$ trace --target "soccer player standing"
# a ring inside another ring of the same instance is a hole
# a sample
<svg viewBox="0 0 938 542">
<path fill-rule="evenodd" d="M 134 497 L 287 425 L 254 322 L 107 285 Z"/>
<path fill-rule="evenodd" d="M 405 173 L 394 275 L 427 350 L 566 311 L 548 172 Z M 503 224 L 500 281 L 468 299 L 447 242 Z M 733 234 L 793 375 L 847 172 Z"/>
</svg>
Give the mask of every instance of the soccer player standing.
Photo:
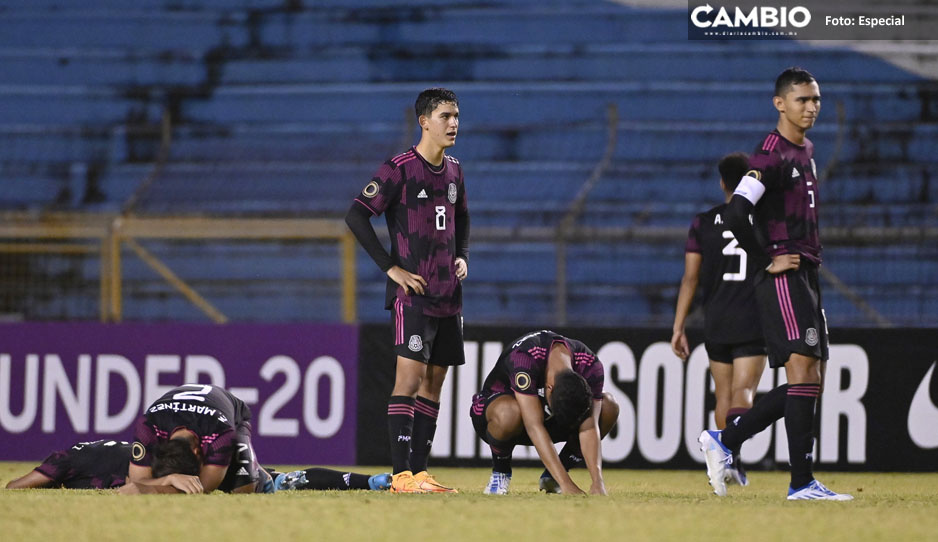
<svg viewBox="0 0 938 542">
<path fill-rule="evenodd" d="M 671 343 L 672 351 L 683 360 L 687 360 L 690 353 L 685 331 L 685 324 L 698 284 L 702 286 L 702 302 L 704 309 L 705 347 L 708 355 L 710 372 L 714 381 L 716 401 L 715 418 L 718 429 L 723 429 L 728 423 L 752 407 L 754 395 L 765 365 L 765 344 L 760 325 L 753 284 L 753 277 L 757 268 L 738 245 L 724 218 L 726 202 L 694 217 L 685 246 L 685 268 L 677 301 Z M 718 165 L 721 189 L 727 203 L 748 168 L 748 156 L 744 153 L 732 153 L 722 158 Z M 727 480 L 748 486 L 747 478 L 735 454 L 732 466 L 727 469 Z"/>
<path fill-rule="evenodd" d="M 388 405 L 388 424 L 393 470 L 392 493 L 456 492 L 453 488 L 440 485 L 427 471 L 427 461 L 436 427 L 441 389 L 449 366 L 464 365 L 461 281 L 467 277 L 469 217 L 462 169 L 458 161 L 443 151 L 455 144 L 459 123 L 458 101 L 453 91 L 432 87 L 420 93 L 414 106 L 422 135 L 417 145 L 385 162 L 354 201 L 346 216 L 346 222 L 362 246 L 388 278 L 385 308 L 392 311 L 396 365 L 395 383 Z M 391 254 L 381 245 L 369 218 L 385 213 L 391 240 Z"/>
<path fill-rule="evenodd" d="M 821 389 L 824 364 L 829 354 L 826 319 L 822 309 L 818 272 L 822 253 L 818 227 L 818 189 L 812 142 L 804 135 L 816 122 L 821 104 L 819 85 L 811 74 L 804 69 L 793 67 L 781 72 L 776 81 L 773 103 L 779 115 L 777 126 L 757 147 L 750 159 L 750 170 L 740 182 L 726 209 L 726 219 L 739 244 L 761 269 L 755 277 L 756 294 L 771 367 L 785 367 L 788 384 L 775 388 L 746 413 L 736 419 L 722 431 L 703 431 L 699 440 L 707 462 L 708 475 L 716 495 L 725 496 L 724 470 L 745 439 L 763 429 L 783 415 L 786 423 L 791 470 L 788 500 L 851 500 L 852 496 L 831 491 L 815 479 L 812 472 L 815 408 Z M 749 225 L 749 214 L 754 216 L 754 225 Z"/>
</svg>

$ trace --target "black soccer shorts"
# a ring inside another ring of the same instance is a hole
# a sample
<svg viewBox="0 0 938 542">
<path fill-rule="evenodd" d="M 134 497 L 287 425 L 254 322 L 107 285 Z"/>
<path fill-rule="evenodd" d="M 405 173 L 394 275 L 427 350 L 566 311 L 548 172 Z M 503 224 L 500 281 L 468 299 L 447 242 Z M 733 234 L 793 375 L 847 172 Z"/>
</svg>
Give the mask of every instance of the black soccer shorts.
<svg viewBox="0 0 938 542">
<path fill-rule="evenodd" d="M 244 422 L 236 428 L 237 436 L 234 442 L 234 449 L 232 453 L 232 458 L 225 476 L 217 490 L 229 493 L 241 487 L 251 484 L 256 484 L 255 493 L 265 492 L 266 487 L 271 480 L 269 473 L 259 464 L 251 442 L 251 422 Z"/>
<path fill-rule="evenodd" d="M 474 429 L 478 437 L 485 442 L 490 444 L 487 434 L 487 420 L 485 412 L 489 405 L 497 398 L 503 395 L 513 396 L 512 392 L 487 392 L 483 391 L 473 396 L 470 414 Z M 553 443 L 565 442 L 572 439 L 578 438 L 578 429 L 571 430 L 560 427 L 545 409 L 544 414 L 544 425 Z M 504 444 L 515 446 L 529 446 L 533 445 L 526 431 L 522 431 L 519 436 Z M 498 442 L 493 445 L 498 446 Z"/>
<path fill-rule="evenodd" d="M 801 268 L 774 275 L 760 270 L 756 276 L 756 294 L 771 368 L 783 367 L 793 352 L 826 361 L 829 356 L 828 330 L 821 302 L 818 269 L 816 265 L 802 258 Z"/>
<path fill-rule="evenodd" d="M 733 363 L 734 359 L 745 357 L 758 356 L 762 356 L 766 354 L 765 340 L 759 339 L 760 340 L 729 344 L 709 342 L 705 342 L 705 348 L 708 354 L 708 359 L 717 362 L 729 364 Z"/>
<path fill-rule="evenodd" d="M 394 336 L 394 350 L 398 356 L 438 366 L 456 366 L 465 364 L 462 316 L 436 317 L 424 315 L 421 307 L 408 306 L 395 299 L 392 314 L 392 324 Z"/>
</svg>

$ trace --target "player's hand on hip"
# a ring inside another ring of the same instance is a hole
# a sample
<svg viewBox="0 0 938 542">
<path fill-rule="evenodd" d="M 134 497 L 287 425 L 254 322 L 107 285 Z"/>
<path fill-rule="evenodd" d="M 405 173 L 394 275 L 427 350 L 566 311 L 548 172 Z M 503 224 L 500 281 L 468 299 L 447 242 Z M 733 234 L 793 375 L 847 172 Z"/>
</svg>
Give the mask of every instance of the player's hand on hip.
<svg viewBox="0 0 938 542">
<path fill-rule="evenodd" d="M 771 274 L 778 274 L 790 270 L 798 270 L 800 267 L 800 254 L 781 254 L 773 257 L 770 265 L 766 269 L 767 272 Z"/>
<path fill-rule="evenodd" d="M 670 344 L 671 344 L 672 352 L 678 357 L 684 361 L 688 360 L 689 354 L 689 345 L 686 336 L 683 331 L 675 331 L 672 336 Z"/>
<path fill-rule="evenodd" d="M 411 273 L 395 265 L 388 270 L 387 274 L 393 281 L 401 286 L 407 294 L 414 293 L 424 295 L 427 282 L 419 275 Z"/>
<path fill-rule="evenodd" d="M 203 486 L 198 476 L 195 476 L 179 474 L 173 474 L 167 475 L 167 482 L 175 488 L 187 494 L 192 494 L 203 493 Z"/>
<path fill-rule="evenodd" d="M 455 261 L 456 274 L 456 278 L 461 281 L 467 277 L 468 273 L 468 269 L 467 262 L 462 258 L 456 258 Z"/>
</svg>

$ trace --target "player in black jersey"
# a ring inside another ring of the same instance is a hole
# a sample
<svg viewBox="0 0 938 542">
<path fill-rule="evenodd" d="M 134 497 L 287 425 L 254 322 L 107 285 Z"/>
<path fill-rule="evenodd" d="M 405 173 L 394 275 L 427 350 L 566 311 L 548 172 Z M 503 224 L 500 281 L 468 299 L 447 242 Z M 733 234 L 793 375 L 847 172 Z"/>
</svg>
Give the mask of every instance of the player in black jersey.
<svg viewBox="0 0 938 542">
<path fill-rule="evenodd" d="M 504 350 L 484 382 L 482 390 L 473 397 L 470 415 L 477 435 L 491 447 L 493 462 L 493 472 L 484 494 L 507 494 L 510 487 L 512 450 L 517 445 L 534 445 L 546 469 L 540 480 L 540 488 L 548 493 L 583 494 L 566 471 L 584 462 L 592 479 L 590 494 L 606 495 L 602 472 L 601 440 L 615 425 L 620 409 L 610 393 L 603 391 L 604 371 L 602 363 L 585 344 L 547 330 L 540 330 L 521 337 Z M 559 454 L 551 443 L 566 442 Z"/>
<path fill-rule="evenodd" d="M 704 313 L 705 346 L 710 362 L 709 367 L 715 386 L 716 405 L 714 414 L 717 427 L 722 430 L 728 423 L 752 407 L 754 396 L 765 365 L 765 347 L 753 285 L 753 277 L 757 269 L 754 263 L 740 247 L 726 224 L 724 203 L 696 216 L 690 228 L 685 248 L 685 267 L 676 307 L 671 344 L 674 354 L 686 362 L 690 353 L 684 326 L 698 285 L 701 284 Z M 748 168 L 748 156 L 744 153 L 734 153 L 723 157 L 719 162 L 720 186 L 727 203 Z M 731 467 L 727 469 L 727 480 L 742 485 L 748 484 L 745 472 L 739 463 L 737 454 Z"/>
<path fill-rule="evenodd" d="M 247 405 L 228 391 L 211 385 L 188 384 L 170 390 L 147 408 L 135 426 L 131 460 L 128 472 L 128 482 L 156 487 L 158 491 L 195 493 L 219 490 L 229 492 L 260 492 L 270 480 L 270 476 L 258 463 L 251 444 L 251 414 Z M 154 477 L 151 468 L 162 454 L 194 455 L 201 465 L 198 477 L 185 477 L 170 481 Z"/>
<path fill-rule="evenodd" d="M 773 104 L 778 112 L 777 127 L 756 148 L 750 159 L 750 170 L 740 182 L 726 209 L 726 220 L 739 244 L 760 269 L 755 278 L 756 295 L 771 367 L 785 367 L 788 383 L 774 389 L 722 431 L 704 431 L 699 439 L 707 463 L 708 475 L 716 495 L 725 496 L 724 471 L 743 442 L 784 415 L 788 440 L 791 477 L 787 499 L 792 500 L 851 500 L 852 496 L 831 491 L 815 479 L 812 472 L 815 413 L 816 404 L 822 388 L 824 364 L 829 354 L 826 319 L 822 309 L 818 273 L 822 253 L 818 223 L 819 190 L 812 143 L 805 134 L 816 122 L 821 103 L 819 85 L 811 74 L 800 68 L 788 68 L 776 80 Z"/>
<path fill-rule="evenodd" d="M 462 314 L 462 282 L 467 276 L 469 217 L 462 169 L 459 161 L 443 152 L 455 144 L 459 123 L 458 101 L 452 90 L 433 88 L 422 91 L 415 102 L 415 110 L 421 129 L 421 138 L 417 145 L 385 162 L 351 205 L 345 221 L 361 245 L 388 277 L 385 308 L 392 311 L 396 365 L 395 383 L 388 405 L 388 427 L 394 478 L 392 493 L 452 492 L 456 491 L 439 483 L 427 471 L 427 461 L 436 427 L 442 386 L 449 367 L 464 364 Z M 386 216 L 391 242 L 391 254 L 381 245 L 369 219 L 382 213 Z"/>
<path fill-rule="evenodd" d="M 78 443 L 68 449 L 52 453 L 37 467 L 25 475 L 11 481 L 6 485 L 7 489 L 59 488 L 78 489 L 120 489 L 123 494 L 149 493 L 152 486 L 132 484 L 124 486 L 132 451 L 130 443 L 111 440 Z M 284 474 L 267 468 L 274 480 L 263 492 L 271 492 L 290 489 L 307 490 L 387 489 L 390 484 L 390 474 L 369 475 L 313 467 Z M 153 473 L 155 478 L 167 477 L 174 474 L 198 476 L 201 464 L 190 455 L 189 459 L 177 455 L 154 462 Z"/>
</svg>

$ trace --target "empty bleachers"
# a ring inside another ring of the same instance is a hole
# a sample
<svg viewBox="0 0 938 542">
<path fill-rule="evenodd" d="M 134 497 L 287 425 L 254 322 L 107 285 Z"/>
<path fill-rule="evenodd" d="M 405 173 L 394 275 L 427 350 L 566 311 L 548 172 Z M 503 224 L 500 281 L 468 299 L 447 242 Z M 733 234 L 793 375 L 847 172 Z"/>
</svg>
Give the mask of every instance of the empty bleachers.
<svg viewBox="0 0 938 542">
<path fill-rule="evenodd" d="M 611 241 L 571 245 L 567 252 L 569 322 L 666 324 L 682 269 L 682 235 L 694 214 L 721 202 L 715 160 L 729 151 L 750 151 L 776 121 L 770 100 L 772 79 L 786 65 L 801 64 L 820 77 L 824 108 L 818 126 L 811 131 L 821 177 L 822 227 L 912 227 L 937 225 L 938 84 L 848 47 L 786 42 L 688 42 L 684 10 L 636 9 L 612 2 L 545 0 L 378 0 L 294 2 L 283 0 L 98 0 L 82 5 L 56 0 L 11 0 L 0 7 L 0 132 L 0 209 L 117 211 L 136 193 L 138 213 L 340 217 L 380 163 L 416 141 L 412 104 L 417 92 L 433 84 L 452 87 L 460 97 L 461 129 L 453 154 L 463 163 L 474 229 L 481 237 L 473 243 L 467 313 L 477 321 L 553 321 L 556 254 L 550 241 L 502 243 L 484 237 L 486 231 L 556 227 L 606 151 L 608 105 L 617 107 L 616 143 L 610 162 L 587 197 L 578 225 L 608 229 L 653 227 L 672 232 L 673 244 Z M 209 251 L 166 251 L 162 257 L 233 318 L 258 318 L 257 311 L 231 293 L 246 289 L 247 297 L 269 296 L 264 319 L 337 318 L 334 254 L 275 246 L 254 261 L 229 244 Z M 933 306 L 897 288 L 904 280 L 925 285 L 925 300 L 936 288 L 932 268 L 912 262 L 935 254 L 894 259 L 908 263 L 887 277 L 854 272 L 865 253 L 857 247 L 829 247 L 831 269 L 886 314 L 914 324 Z M 128 319 L 201 317 L 166 285 L 128 258 Z M 383 274 L 359 251 L 359 312 L 364 320 L 382 320 Z M 832 294 L 831 323 L 865 324 L 842 295 Z M 167 163 L 157 167 L 162 119 L 173 121 Z M 298 270 L 272 279 L 248 288 L 241 281 L 263 269 Z M 297 266 L 328 270 L 327 276 L 300 275 Z M 48 303 L 71 316 L 78 309 Z M 915 308 L 903 313 L 902 298 Z"/>
</svg>

